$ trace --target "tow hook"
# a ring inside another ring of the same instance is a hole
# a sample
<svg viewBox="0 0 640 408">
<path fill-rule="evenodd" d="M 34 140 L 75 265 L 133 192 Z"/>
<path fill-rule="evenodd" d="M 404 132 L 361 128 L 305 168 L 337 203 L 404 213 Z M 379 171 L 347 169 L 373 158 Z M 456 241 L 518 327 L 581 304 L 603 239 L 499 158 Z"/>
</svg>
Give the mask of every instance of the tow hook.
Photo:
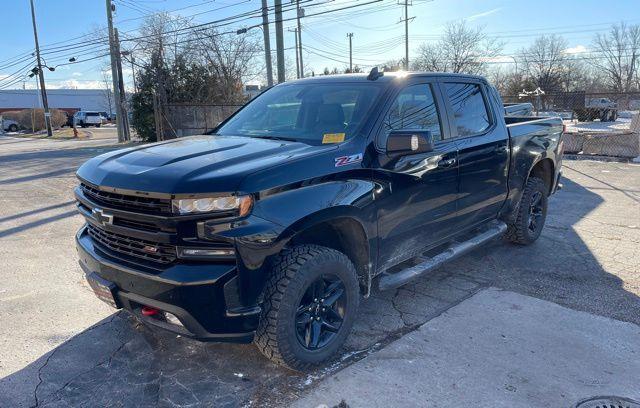
<svg viewBox="0 0 640 408">
<path fill-rule="evenodd" d="M 145 316 L 156 316 L 159 312 L 159 310 L 155 308 L 148 306 L 143 306 L 141 310 L 142 315 Z"/>
</svg>

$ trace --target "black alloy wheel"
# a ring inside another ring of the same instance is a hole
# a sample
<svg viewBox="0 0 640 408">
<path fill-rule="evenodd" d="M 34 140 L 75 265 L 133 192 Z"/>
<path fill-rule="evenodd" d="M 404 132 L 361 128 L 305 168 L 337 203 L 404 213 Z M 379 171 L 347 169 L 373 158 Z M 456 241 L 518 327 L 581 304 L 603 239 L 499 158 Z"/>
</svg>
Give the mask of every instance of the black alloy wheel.
<svg viewBox="0 0 640 408">
<path fill-rule="evenodd" d="M 516 210 L 515 218 L 512 223 L 508 224 L 508 228 L 505 235 L 506 239 L 514 243 L 522 245 L 527 245 L 532 243 L 537 240 L 541 233 L 545 223 L 547 211 L 549 186 L 541 179 L 537 177 L 530 177 L 526 184 L 519 204 Z"/>
<path fill-rule="evenodd" d="M 308 350 L 315 350 L 325 346 L 334 340 L 343 323 L 346 311 L 346 299 L 344 283 L 337 276 L 330 274 L 324 274 L 309 286 L 299 302 L 295 318 L 296 336 L 301 345 Z"/>
<path fill-rule="evenodd" d="M 356 269 L 350 259 L 343 253 L 331 248 L 310 244 L 302 244 L 283 250 L 273 262 L 270 277 L 266 284 L 261 316 L 254 342 L 261 352 L 274 362 L 295 370 L 303 371 L 327 361 L 337 353 L 344 343 L 354 323 L 358 308 L 360 292 Z"/>
<path fill-rule="evenodd" d="M 528 227 L 531 234 L 535 234 L 537 230 L 542 224 L 541 220 L 544 214 L 543 195 L 542 191 L 534 191 L 531 197 L 531 200 L 529 208 Z"/>
</svg>

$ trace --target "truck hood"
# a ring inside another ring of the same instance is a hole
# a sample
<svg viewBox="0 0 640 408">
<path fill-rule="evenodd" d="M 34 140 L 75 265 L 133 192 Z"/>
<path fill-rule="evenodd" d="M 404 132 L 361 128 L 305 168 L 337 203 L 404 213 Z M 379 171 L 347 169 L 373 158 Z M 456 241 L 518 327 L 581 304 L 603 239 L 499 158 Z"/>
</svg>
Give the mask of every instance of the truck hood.
<svg viewBox="0 0 640 408">
<path fill-rule="evenodd" d="M 311 146 L 304 143 L 243 137 L 225 136 L 196 136 L 120 150 L 98 156 L 88 161 L 80 167 L 77 173 L 78 177 L 92 184 L 138 191 L 174 194 L 189 194 L 215 192 L 235 192 L 244 178 L 249 174 L 261 170 L 295 159 L 300 159 L 323 151 L 332 150 L 333 146 Z"/>
</svg>

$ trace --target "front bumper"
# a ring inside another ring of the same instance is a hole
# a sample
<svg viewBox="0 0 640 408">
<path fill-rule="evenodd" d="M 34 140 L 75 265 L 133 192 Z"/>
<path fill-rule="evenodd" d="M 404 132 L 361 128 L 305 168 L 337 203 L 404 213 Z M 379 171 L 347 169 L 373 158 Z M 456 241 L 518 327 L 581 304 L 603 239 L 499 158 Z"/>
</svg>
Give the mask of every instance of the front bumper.
<svg viewBox="0 0 640 408">
<path fill-rule="evenodd" d="M 172 264 L 161 270 L 145 270 L 138 265 L 129 265 L 118 259 L 113 258 L 94 244 L 84 226 L 75 237 L 81 266 L 85 273 L 94 273 L 116 285 L 114 296 L 119 305 L 135 315 L 144 323 L 171 331 L 184 336 L 205 341 L 236 342 L 242 343 L 251 342 L 258 324 L 261 309 L 257 306 L 237 308 L 238 276 L 236 265 L 232 264 L 208 263 L 197 262 Z M 172 314 L 178 318 L 182 324 L 178 325 L 154 317 L 144 316 L 141 312 L 143 306 L 149 306 Z"/>
</svg>

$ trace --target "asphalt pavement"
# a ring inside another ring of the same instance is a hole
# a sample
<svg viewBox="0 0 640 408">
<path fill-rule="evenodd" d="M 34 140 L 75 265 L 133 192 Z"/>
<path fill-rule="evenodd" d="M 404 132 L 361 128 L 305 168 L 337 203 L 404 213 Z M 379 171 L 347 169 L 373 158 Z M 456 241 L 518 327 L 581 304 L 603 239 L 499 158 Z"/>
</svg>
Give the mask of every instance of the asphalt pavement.
<svg viewBox="0 0 640 408">
<path fill-rule="evenodd" d="M 602 345 L 619 333 L 626 336 L 628 356 L 640 354 L 633 333 L 637 335 L 640 322 L 640 256 L 640 165 L 586 161 L 565 161 L 564 189 L 551 199 L 547 225 L 540 239 L 530 247 L 519 247 L 498 241 L 395 291 L 376 292 L 362 303 L 359 319 L 342 354 L 326 366 L 309 373 L 294 373 L 271 364 L 251 345 L 200 343 L 147 329 L 122 312 L 117 312 L 94 297 L 78 267 L 73 239 L 83 220 L 75 211 L 72 190 L 77 182 L 73 173 L 84 160 L 116 147 L 113 129 L 96 129 L 96 136 L 86 140 L 58 141 L 0 137 L 0 355 L 0 407 L 62 406 L 279 406 L 306 400 L 315 405 L 314 393 L 334 378 L 379 356 L 405 363 L 410 353 L 424 354 L 424 346 L 411 351 L 415 338 L 435 324 L 454 333 L 465 332 L 465 320 L 447 318 L 454 311 L 480 305 L 493 316 L 492 324 L 500 324 L 500 299 L 490 300 L 496 289 L 519 296 L 516 303 L 550 305 L 551 315 L 567 316 L 563 323 L 568 326 L 576 324 L 572 315 L 607 317 L 600 334 Z M 468 359 L 468 372 L 482 377 L 477 360 Z M 434 336 L 434 353 L 450 340 L 445 336 Z M 473 389 L 462 387 L 457 392 L 473 397 Z M 532 332 L 530 342 L 542 341 L 541 333 Z M 486 340 L 477 344 L 477 353 L 491 344 Z M 364 381 L 352 384 L 356 391 L 367 386 Z M 395 372 L 389 367 L 377 374 L 384 376 Z M 628 332 L 610 332 L 623 324 Z M 504 330 L 513 333 L 516 326 L 505 324 Z M 566 395 L 589 397 L 586 392 Z M 535 316 L 521 315 L 525 322 Z M 421 406 L 451 406 L 425 403 Z M 455 364 L 442 359 L 441 364 Z M 355 398 L 352 406 L 360 406 Z"/>
</svg>

